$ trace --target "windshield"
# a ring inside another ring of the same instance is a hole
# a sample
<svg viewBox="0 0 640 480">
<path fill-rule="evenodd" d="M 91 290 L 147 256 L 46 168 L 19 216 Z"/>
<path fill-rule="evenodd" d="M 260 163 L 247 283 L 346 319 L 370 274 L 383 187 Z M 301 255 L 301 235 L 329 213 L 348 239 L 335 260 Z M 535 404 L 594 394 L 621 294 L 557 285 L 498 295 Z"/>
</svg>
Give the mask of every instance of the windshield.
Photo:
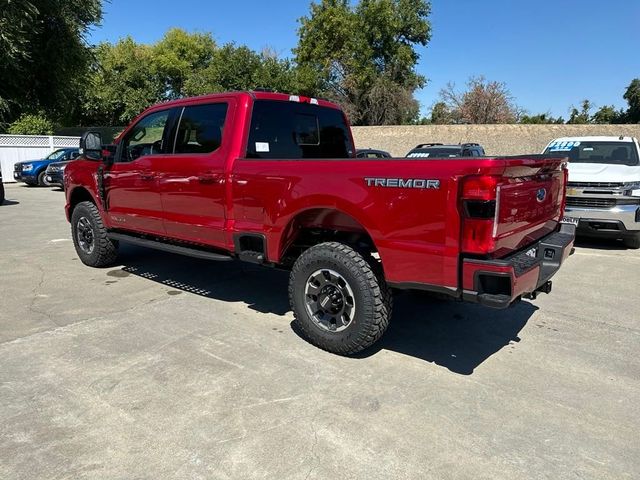
<svg viewBox="0 0 640 480">
<path fill-rule="evenodd" d="M 407 158 L 426 158 L 431 157 L 436 158 L 459 157 L 461 154 L 461 148 L 423 148 L 413 150 L 407 154 Z"/>
<path fill-rule="evenodd" d="M 624 142 L 616 141 L 612 142 L 602 141 L 559 141 L 550 143 L 544 153 L 546 154 L 568 156 L 571 163 L 590 163 L 609 164 L 635 166 L 639 164 L 637 151 L 634 142 Z"/>
<path fill-rule="evenodd" d="M 62 149 L 61 150 L 57 150 L 53 152 L 48 156 L 45 158 L 48 160 L 55 160 L 63 157 L 66 152 L 66 150 Z"/>
</svg>

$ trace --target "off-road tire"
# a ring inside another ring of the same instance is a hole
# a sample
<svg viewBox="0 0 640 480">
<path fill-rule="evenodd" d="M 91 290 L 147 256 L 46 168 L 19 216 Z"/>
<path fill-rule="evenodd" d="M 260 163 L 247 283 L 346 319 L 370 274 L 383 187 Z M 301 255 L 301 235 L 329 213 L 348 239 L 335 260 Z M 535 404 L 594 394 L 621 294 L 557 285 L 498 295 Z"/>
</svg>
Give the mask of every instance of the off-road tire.
<svg viewBox="0 0 640 480">
<path fill-rule="evenodd" d="M 349 246 L 338 242 L 329 242 L 319 244 L 308 249 L 297 259 L 290 274 L 289 289 L 290 302 L 298 329 L 309 342 L 324 350 L 341 355 L 353 355 L 369 347 L 379 340 L 388 327 L 392 309 L 392 295 L 384 279 L 380 265 L 368 255 L 364 256 Z M 312 274 L 322 268 L 334 271 L 344 278 L 353 292 L 355 303 L 355 313 L 352 320 L 344 330 L 337 332 L 325 331 L 313 320 L 306 307 L 306 286 Z"/>
<path fill-rule="evenodd" d="M 623 242 L 626 247 L 630 249 L 640 249 L 640 234 L 638 234 L 633 237 L 628 237 L 623 239 Z"/>
<path fill-rule="evenodd" d="M 37 186 L 43 187 L 47 186 L 46 179 L 45 180 L 46 174 L 45 170 L 44 172 L 43 170 L 37 177 Z"/>
<path fill-rule="evenodd" d="M 76 252 L 81 261 L 86 265 L 94 267 L 104 267 L 113 265 L 118 255 L 118 243 L 109 239 L 107 235 L 107 230 L 104 225 L 100 214 L 95 204 L 89 201 L 85 201 L 78 204 L 73 210 L 71 218 L 71 222 L 72 236 Z M 90 253 L 85 251 L 80 245 L 78 235 L 78 224 L 82 218 L 87 219 L 93 233 L 93 248 Z"/>
</svg>

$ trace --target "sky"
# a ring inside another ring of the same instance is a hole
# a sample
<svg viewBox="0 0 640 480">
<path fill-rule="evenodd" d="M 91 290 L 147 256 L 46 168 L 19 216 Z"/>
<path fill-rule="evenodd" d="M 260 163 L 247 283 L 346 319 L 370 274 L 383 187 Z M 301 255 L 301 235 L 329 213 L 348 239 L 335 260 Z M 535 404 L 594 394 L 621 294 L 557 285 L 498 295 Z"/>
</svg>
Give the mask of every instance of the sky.
<svg viewBox="0 0 640 480">
<path fill-rule="evenodd" d="M 579 106 L 582 99 L 589 98 L 597 108 L 603 105 L 626 106 L 622 96 L 631 79 L 640 77 L 640 0 L 432 0 L 432 38 L 426 47 L 419 47 L 420 61 L 416 70 L 428 79 L 426 87 L 415 93 L 426 116 L 444 86 L 453 81 L 461 90 L 469 77 L 483 75 L 489 80 L 504 81 L 518 104 L 532 114 L 547 113 L 568 118 L 571 106 Z M 309 12 L 309 0 L 134 0 L 111 0 L 106 4 L 102 26 L 92 30 L 89 40 L 93 43 L 104 41 L 114 42 L 130 34 L 137 42 L 150 43 L 160 39 L 169 28 L 178 27 L 193 32 L 211 32 L 218 43 L 235 42 L 259 51 L 270 46 L 282 57 L 290 57 L 297 42 L 298 19 Z"/>
</svg>

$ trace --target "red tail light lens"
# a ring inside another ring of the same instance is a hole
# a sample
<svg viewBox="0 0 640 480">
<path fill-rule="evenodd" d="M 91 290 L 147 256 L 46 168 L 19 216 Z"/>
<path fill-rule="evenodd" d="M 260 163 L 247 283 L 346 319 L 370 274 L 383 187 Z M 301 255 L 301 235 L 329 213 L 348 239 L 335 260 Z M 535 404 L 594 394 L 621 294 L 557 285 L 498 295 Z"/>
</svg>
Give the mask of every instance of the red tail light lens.
<svg viewBox="0 0 640 480">
<path fill-rule="evenodd" d="M 462 205 L 462 237 L 461 246 L 463 253 L 486 254 L 492 251 L 495 245 L 494 230 L 498 205 L 498 185 L 500 177 L 492 176 L 471 176 L 463 180 L 461 197 Z"/>
</svg>

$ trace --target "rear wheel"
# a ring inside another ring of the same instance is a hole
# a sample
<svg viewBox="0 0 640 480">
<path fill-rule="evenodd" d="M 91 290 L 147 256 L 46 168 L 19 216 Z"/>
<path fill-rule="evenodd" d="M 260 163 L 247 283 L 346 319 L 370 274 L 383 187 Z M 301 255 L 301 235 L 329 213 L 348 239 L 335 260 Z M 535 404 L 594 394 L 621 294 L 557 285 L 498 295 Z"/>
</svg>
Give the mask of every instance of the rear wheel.
<svg viewBox="0 0 640 480">
<path fill-rule="evenodd" d="M 632 237 L 628 237 L 624 239 L 623 240 L 624 245 L 628 248 L 633 249 L 640 249 L 640 234 L 636 234 L 636 236 Z"/>
<path fill-rule="evenodd" d="M 102 267 L 112 265 L 117 257 L 117 243 L 109 239 L 100 214 L 96 206 L 92 202 L 86 201 L 78 204 L 73 211 L 71 221 L 73 242 L 77 253 L 82 262 L 86 265 L 94 267 Z"/>
<path fill-rule="evenodd" d="M 391 295 L 381 272 L 373 259 L 367 259 L 348 245 L 335 242 L 328 242 L 311 247 L 302 254 L 295 263 L 290 276 L 289 291 L 290 300 L 296 323 L 306 338 L 313 344 L 325 350 L 342 355 L 356 354 L 375 343 L 387 329 L 392 309 Z"/>
</svg>

